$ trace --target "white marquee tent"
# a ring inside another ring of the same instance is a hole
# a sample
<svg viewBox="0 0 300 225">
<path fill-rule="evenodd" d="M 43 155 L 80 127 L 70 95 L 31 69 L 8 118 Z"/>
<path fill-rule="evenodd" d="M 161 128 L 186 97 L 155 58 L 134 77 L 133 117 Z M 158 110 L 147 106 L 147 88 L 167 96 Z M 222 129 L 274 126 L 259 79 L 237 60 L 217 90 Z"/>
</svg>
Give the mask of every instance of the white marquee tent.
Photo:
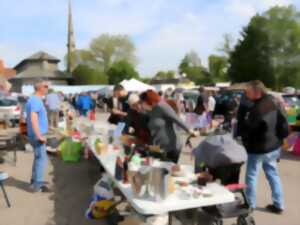
<svg viewBox="0 0 300 225">
<path fill-rule="evenodd" d="M 149 90 L 149 89 L 154 90 L 156 89 L 152 86 L 135 79 L 131 79 L 129 80 L 124 80 L 120 83 L 127 91 L 134 92 L 141 92 Z"/>
</svg>

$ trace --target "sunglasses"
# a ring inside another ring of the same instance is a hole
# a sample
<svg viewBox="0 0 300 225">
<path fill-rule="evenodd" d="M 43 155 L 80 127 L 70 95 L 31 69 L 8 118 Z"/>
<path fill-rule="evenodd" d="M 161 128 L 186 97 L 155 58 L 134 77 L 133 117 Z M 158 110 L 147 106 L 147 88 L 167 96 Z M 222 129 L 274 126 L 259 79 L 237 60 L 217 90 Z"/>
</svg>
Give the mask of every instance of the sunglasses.
<svg viewBox="0 0 300 225">
<path fill-rule="evenodd" d="M 50 87 L 48 85 L 44 85 L 43 87 L 48 89 Z"/>
</svg>

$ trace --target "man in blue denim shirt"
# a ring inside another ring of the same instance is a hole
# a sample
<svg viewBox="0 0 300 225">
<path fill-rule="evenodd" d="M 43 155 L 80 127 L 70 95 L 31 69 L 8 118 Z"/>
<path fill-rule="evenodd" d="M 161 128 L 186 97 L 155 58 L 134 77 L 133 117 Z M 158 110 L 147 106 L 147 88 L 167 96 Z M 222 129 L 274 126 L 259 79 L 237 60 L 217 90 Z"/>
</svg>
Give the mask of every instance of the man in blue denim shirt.
<svg viewBox="0 0 300 225">
<path fill-rule="evenodd" d="M 253 104 L 243 118 L 240 118 L 238 122 L 242 128 L 239 134 L 242 138 L 243 143 L 248 153 L 248 159 L 246 173 L 246 182 L 247 186 L 246 193 L 251 208 L 256 209 L 256 188 L 259 171 L 262 167 L 271 188 L 273 204 L 267 205 L 267 210 L 268 210 L 274 213 L 280 214 L 284 211 L 283 193 L 280 179 L 277 167 L 277 161 L 280 156 L 281 147 L 283 140 L 288 134 L 288 126 L 287 121 L 275 99 L 270 95 L 267 94 L 264 84 L 259 81 L 252 81 L 247 84 L 246 91 L 246 97 L 253 102 Z"/>
<path fill-rule="evenodd" d="M 35 94 L 29 98 L 26 104 L 26 112 L 27 116 L 26 120 L 27 124 L 27 131 L 30 142 L 34 150 L 34 158 L 32 170 L 32 175 L 31 182 L 34 192 L 49 192 L 49 188 L 45 184 L 44 176 L 48 161 L 46 149 L 46 138 L 45 136 L 48 131 L 48 123 L 47 112 L 42 99 L 48 92 L 48 83 L 39 79 L 34 86 L 35 90 Z"/>
</svg>

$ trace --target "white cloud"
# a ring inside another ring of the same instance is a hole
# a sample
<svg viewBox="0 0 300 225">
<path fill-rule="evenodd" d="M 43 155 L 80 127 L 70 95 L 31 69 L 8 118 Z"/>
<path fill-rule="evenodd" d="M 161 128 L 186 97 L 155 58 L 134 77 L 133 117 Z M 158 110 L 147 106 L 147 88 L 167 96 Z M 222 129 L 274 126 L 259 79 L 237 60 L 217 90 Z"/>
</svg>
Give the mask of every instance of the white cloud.
<svg viewBox="0 0 300 225">
<path fill-rule="evenodd" d="M 206 57 L 208 53 L 218 41 L 219 37 L 208 36 L 210 31 L 207 28 L 205 21 L 199 16 L 191 14 L 187 14 L 181 18 L 176 22 L 168 24 L 162 27 L 149 38 L 138 45 L 139 52 L 138 53 L 142 60 L 139 66 L 140 71 L 145 71 L 146 75 L 153 75 L 158 70 L 176 70 L 181 60 L 188 51 L 193 50 L 199 53 L 205 64 L 206 62 Z"/>
<path fill-rule="evenodd" d="M 245 18 L 249 18 L 255 14 L 256 12 L 256 10 L 254 4 L 249 1 L 237 0 L 232 0 L 228 3 L 230 4 L 227 4 L 226 9 L 231 12 L 235 14 L 240 17 Z"/>
<path fill-rule="evenodd" d="M 251 17 L 258 12 L 260 12 L 264 11 L 273 6 L 286 6 L 291 4 L 294 3 L 293 0 L 243 0 L 227 0 L 226 10 L 235 14 L 238 16 L 246 19 Z"/>
<path fill-rule="evenodd" d="M 236 39 L 243 26 L 245 26 L 256 12 L 261 12 L 275 5 L 287 5 L 300 0 L 221 0 L 217 1 L 181 0 L 87 0 L 73 0 L 74 26 L 78 48 L 87 48 L 91 39 L 103 33 L 119 33 L 131 35 L 137 46 L 137 52 L 140 62 L 138 68 L 141 74 L 152 75 L 159 69 L 176 69 L 185 53 L 193 49 L 199 54 L 205 65 L 209 54 L 215 53 L 223 38 L 224 33 L 231 33 Z M 5 38 L 0 34 L 0 56 L 13 67 L 17 62 L 39 50 L 44 50 L 62 59 L 66 52 L 67 16 L 67 0 L 28 0 L 24 1 L 16 0 L 0 0 L 0 7 L 3 11 L 0 17 L 1 34 L 12 32 L 17 36 L 12 35 Z M 46 21 L 50 26 L 44 26 L 41 21 Z M 49 37 L 49 33 L 57 31 L 58 32 Z M 18 33 L 20 29 L 28 33 Z"/>
<path fill-rule="evenodd" d="M 286 6 L 293 3 L 293 1 L 291 0 L 261 0 L 259 1 L 264 8 L 268 8 L 276 5 L 281 6 Z"/>
</svg>

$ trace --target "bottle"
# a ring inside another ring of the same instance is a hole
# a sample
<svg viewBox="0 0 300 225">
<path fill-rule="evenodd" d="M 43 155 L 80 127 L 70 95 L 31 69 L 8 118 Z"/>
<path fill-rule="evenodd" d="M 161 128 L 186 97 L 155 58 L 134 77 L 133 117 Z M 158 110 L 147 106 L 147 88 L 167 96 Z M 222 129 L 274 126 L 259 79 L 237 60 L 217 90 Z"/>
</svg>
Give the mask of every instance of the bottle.
<svg viewBox="0 0 300 225">
<path fill-rule="evenodd" d="M 126 184 L 129 182 L 128 175 L 128 168 L 129 158 L 130 157 L 126 156 L 123 163 L 123 183 Z"/>
<path fill-rule="evenodd" d="M 123 163 L 120 157 L 117 157 L 115 169 L 115 179 L 119 181 L 122 181 L 123 179 L 124 172 Z"/>
</svg>

